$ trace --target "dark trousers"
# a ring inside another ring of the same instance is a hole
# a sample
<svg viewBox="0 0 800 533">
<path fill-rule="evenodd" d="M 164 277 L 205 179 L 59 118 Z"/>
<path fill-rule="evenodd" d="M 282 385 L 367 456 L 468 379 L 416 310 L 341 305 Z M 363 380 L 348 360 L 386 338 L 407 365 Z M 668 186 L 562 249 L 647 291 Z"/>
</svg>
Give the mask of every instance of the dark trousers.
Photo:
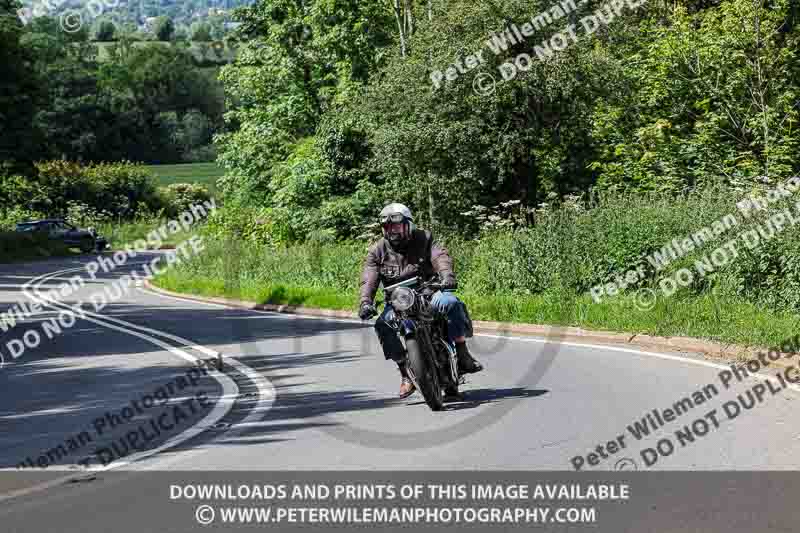
<svg viewBox="0 0 800 533">
<path fill-rule="evenodd" d="M 455 338 L 467 335 L 468 320 L 464 305 L 452 292 L 436 292 L 431 301 L 434 311 L 447 319 L 449 337 L 451 341 Z M 405 361 L 405 350 L 396 332 L 387 322 L 394 319 L 394 311 L 391 304 L 387 303 L 375 324 L 375 329 L 383 349 L 386 360 L 391 359 L 399 364 Z"/>
</svg>

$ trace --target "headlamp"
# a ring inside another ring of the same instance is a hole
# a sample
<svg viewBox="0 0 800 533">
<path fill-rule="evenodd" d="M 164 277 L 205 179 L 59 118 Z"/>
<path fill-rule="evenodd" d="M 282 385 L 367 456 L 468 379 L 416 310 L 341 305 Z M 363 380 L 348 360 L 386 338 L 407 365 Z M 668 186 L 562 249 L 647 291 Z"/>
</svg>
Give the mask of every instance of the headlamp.
<svg viewBox="0 0 800 533">
<path fill-rule="evenodd" d="M 400 311 L 404 311 L 412 307 L 415 301 L 415 295 L 414 291 L 406 287 L 398 287 L 392 291 L 391 302 L 393 309 Z"/>
</svg>

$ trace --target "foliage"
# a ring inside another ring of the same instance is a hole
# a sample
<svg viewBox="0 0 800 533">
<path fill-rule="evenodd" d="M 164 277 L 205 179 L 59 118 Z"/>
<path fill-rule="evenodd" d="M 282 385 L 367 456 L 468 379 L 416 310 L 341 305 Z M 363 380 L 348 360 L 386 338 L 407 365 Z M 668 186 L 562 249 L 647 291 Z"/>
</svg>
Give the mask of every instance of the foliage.
<svg viewBox="0 0 800 533">
<path fill-rule="evenodd" d="M 36 173 L 30 177 L 13 176 L 0 182 L 0 193 L 7 195 L 11 205 L 50 216 L 64 216 L 77 206 L 83 206 L 97 212 L 104 212 L 114 218 L 130 218 L 142 210 L 156 210 L 161 208 L 161 200 L 156 194 L 153 177 L 145 167 L 127 162 L 84 165 L 63 160 L 41 161 L 35 164 Z"/>
<path fill-rule="evenodd" d="M 116 25 L 111 20 L 101 19 L 97 24 L 95 28 L 94 40 L 100 42 L 110 42 L 115 40 L 116 34 Z"/>
<path fill-rule="evenodd" d="M 155 42 L 136 47 L 130 37 L 124 34 L 115 43 L 102 43 L 104 60 L 98 60 L 98 46 L 88 41 L 88 33 L 83 31 L 72 34 L 62 31 L 54 19 L 41 17 L 32 20 L 22 31 L 20 43 L 30 60 L 28 69 L 38 84 L 24 98 L 37 97 L 33 118 L 25 123 L 26 131 L 20 132 L 15 141 L 24 147 L 28 141 L 37 144 L 31 151 L 19 150 L 29 165 L 34 160 L 61 158 L 79 161 L 104 161 L 133 160 L 149 162 L 180 162 L 189 158 L 196 159 L 198 149 L 209 145 L 214 134 L 222 130 L 223 99 L 220 86 L 213 76 L 195 66 L 195 58 L 190 52 L 177 45 Z M 99 21 L 98 31 L 109 21 Z M 0 160 L 11 158 L 0 154 Z"/>
<path fill-rule="evenodd" d="M 520 23 L 550 6 L 545 1 L 501 0 L 492 3 L 455 1 L 403 3 L 397 27 L 389 5 L 320 0 L 298 4 L 280 0 L 263 0 L 237 14 L 245 44 L 235 63 L 223 68 L 222 83 L 241 105 L 226 116 L 235 129 L 217 138 L 221 162 L 228 170 L 221 184 L 224 195 L 271 209 L 277 241 L 301 240 L 309 236 L 298 229 L 321 219 L 327 202 L 336 207 L 337 219 L 326 222 L 337 238 L 356 237 L 369 226 L 381 202 L 398 200 L 411 205 L 419 221 L 442 232 L 474 235 L 483 228 L 535 226 L 540 207 L 605 190 L 663 191 L 678 195 L 696 187 L 724 186 L 740 191 L 751 189 L 764 174 L 775 183 L 800 169 L 797 158 L 800 91 L 796 66 L 799 33 L 788 0 L 766 6 L 746 0 L 701 3 L 657 4 L 641 10 L 625 9 L 607 25 L 549 56 L 538 57 L 531 46 L 549 40 L 558 27 L 556 23 L 540 28 L 522 43 L 506 40 L 495 55 L 486 40 L 497 44 L 511 20 Z M 477 50 L 482 53 L 481 65 L 450 80 L 443 79 L 446 69 Z M 534 55 L 529 65 L 510 80 L 502 80 L 498 69 L 522 52 Z M 487 95 L 474 90 L 477 76 L 492 76 L 498 81 Z M 603 4 L 593 1 L 579 5 L 575 18 L 588 15 Z M 508 206 L 514 206 L 514 222 L 508 220 Z"/>
<path fill-rule="evenodd" d="M 199 22 L 192 25 L 191 30 L 191 40 L 197 42 L 208 42 L 212 41 L 211 32 L 211 26 L 204 22 Z"/>
<path fill-rule="evenodd" d="M 160 188 L 159 192 L 166 202 L 167 213 L 173 216 L 185 211 L 193 205 L 200 204 L 211 199 L 211 195 L 207 188 L 200 185 L 185 183 L 176 183 L 165 187 Z"/>
<path fill-rule="evenodd" d="M 172 41 L 175 31 L 175 27 L 171 18 L 167 16 L 159 16 L 154 21 L 152 30 L 155 37 L 158 41 Z"/>
<path fill-rule="evenodd" d="M 343 0 L 324 2 L 299 3 L 287 0 L 257 2 L 237 13 L 241 23 L 237 36 L 245 42 L 238 50 L 236 63 L 223 67 L 221 77 L 229 97 L 240 104 L 226 115 L 228 120 L 239 125 L 238 130 L 219 136 L 220 160 L 228 169 L 227 178 L 219 185 L 230 195 L 254 200 L 267 207 L 274 205 L 268 195 L 274 166 L 286 160 L 314 132 L 321 117 L 327 110 L 357 91 L 384 60 L 380 49 L 389 43 L 392 21 L 383 2 Z M 308 166 L 316 173 L 319 169 L 318 160 Z"/>
<path fill-rule="evenodd" d="M 592 136 L 604 141 L 592 166 L 599 172 L 598 185 L 606 188 L 619 186 L 646 189 L 680 190 L 700 183 L 723 182 L 736 187 L 748 187 L 758 176 L 766 175 L 777 181 L 798 170 L 797 154 L 800 89 L 795 65 L 799 34 L 794 24 L 789 3 L 781 0 L 770 5 L 746 0 L 728 0 L 712 8 L 691 12 L 681 5 L 669 15 L 669 24 L 656 15 L 641 21 L 635 31 L 631 27 L 620 32 L 624 39 L 606 50 L 616 69 L 613 97 L 603 99 L 595 109 Z"/>
<path fill-rule="evenodd" d="M 29 67 L 33 57 L 32 51 L 25 44 L 23 38 L 24 30 L 16 11 L 22 6 L 15 0 L 0 0 L 0 62 L 3 66 L 2 90 L 0 90 L 0 174 L 12 171 L 26 170 L 26 163 L 31 160 L 38 139 L 29 132 L 31 120 L 35 113 L 41 96 L 40 80 Z"/>
<path fill-rule="evenodd" d="M 113 215 L 109 212 L 105 210 L 100 210 L 83 203 L 75 201 L 68 202 L 65 218 L 66 221 L 78 227 L 84 228 L 97 227 L 103 224 L 107 224 L 113 220 Z"/>
<path fill-rule="evenodd" d="M 11 206 L 0 209 L 0 231 L 12 231 L 18 223 L 33 220 L 44 218 L 44 214 L 17 206 Z"/>
<path fill-rule="evenodd" d="M 565 309 L 576 306 L 591 314 L 599 308 L 627 308 L 630 315 L 643 315 L 633 307 L 634 291 L 640 288 L 658 288 L 658 281 L 682 268 L 694 269 L 695 262 L 744 231 L 763 222 L 765 216 L 746 221 L 735 209 L 740 196 L 718 189 L 703 189 L 679 198 L 667 193 L 650 193 L 645 196 L 608 192 L 600 195 L 588 209 L 576 202 L 548 206 L 537 212 L 538 223 L 534 227 L 488 229 L 475 240 L 446 235 L 442 240 L 454 259 L 460 287 L 484 313 L 519 319 L 515 302 L 536 301 L 556 308 L 559 301 Z M 188 263 L 179 278 L 214 280 L 229 287 L 231 272 L 239 272 L 243 283 L 266 287 L 292 287 L 304 290 L 330 290 L 338 294 L 338 300 L 355 304 L 359 277 L 369 242 L 343 241 L 332 243 L 311 233 L 305 243 L 288 246 L 270 240 L 281 233 L 270 227 L 272 212 L 268 209 L 232 209 L 227 206 L 215 212 L 206 228 L 210 251 Z M 668 313 L 669 308 L 690 302 L 692 310 L 701 301 L 703 306 L 735 302 L 780 312 L 800 313 L 800 271 L 796 258 L 800 257 L 800 237 L 789 227 L 751 252 L 743 245 L 738 246 L 741 257 L 669 298 L 660 298 L 658 313 Z M 729 213 L 735 215 L 740 224 L 698 249 L 670 263 L 657 273 L 646 257 L 677 239 L 681 241 Z M 588 292 L 596 285 L 612 281 L 641 266 L 646 278 L 626 289 L 620 297 L 604 296 L 602 306 L 593 305 Z M 543 313 L 539 320 L 553 322 L 555 315 L 533 309 L 523 313 L 528 321 Z M 489 310 L 491 301 L 501 302 L 509 308 Z"/>
</svg>

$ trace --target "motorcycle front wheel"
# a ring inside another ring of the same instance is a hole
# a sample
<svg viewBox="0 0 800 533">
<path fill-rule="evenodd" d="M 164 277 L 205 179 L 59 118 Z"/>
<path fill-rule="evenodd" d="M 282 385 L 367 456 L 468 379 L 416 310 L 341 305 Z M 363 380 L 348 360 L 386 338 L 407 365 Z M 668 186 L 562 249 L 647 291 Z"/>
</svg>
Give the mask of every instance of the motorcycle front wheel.
<svg viewBox="0 0 800 533">
<path fill-rule="evenodd" d="M 444 403 L 439 382 L 437 371 L 430 356 L 424 353 L 418 340 L 414 338 L 406 338 L 406 344 L 408 363 L 417 386 L 430 409 L 434 411 L 439 411 L 443 409 Z"/>
</svg>

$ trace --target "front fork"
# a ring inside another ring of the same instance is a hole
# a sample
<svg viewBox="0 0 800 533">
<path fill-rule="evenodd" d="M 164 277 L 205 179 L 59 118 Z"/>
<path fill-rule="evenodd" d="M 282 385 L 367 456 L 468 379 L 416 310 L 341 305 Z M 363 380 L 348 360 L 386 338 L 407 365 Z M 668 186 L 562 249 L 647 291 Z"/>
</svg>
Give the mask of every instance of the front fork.
<svg viewBox="0 0 800 533">
<path fill-rule="evenodd" d="M 443 338 L 436 339 L 443 344 L 448 355 L 449 365 L 449 376 L 451 383 L 457 387 L 460 382 L 460 377 L 458 372 L 457 353 L 454 344 L 447 339 Z M 398 334 L 404 347 L 406 346 L 405 341 L 408 336 L 417 336 L 418 326 L 414 321 L 406 318 L 398 321 Z M 438 360 L 433 353 L 434 363 L 438 369 L 439 367 Z M 430 347 L 435 350 L 435 347 L 431 346 Z"/>
</svg>

